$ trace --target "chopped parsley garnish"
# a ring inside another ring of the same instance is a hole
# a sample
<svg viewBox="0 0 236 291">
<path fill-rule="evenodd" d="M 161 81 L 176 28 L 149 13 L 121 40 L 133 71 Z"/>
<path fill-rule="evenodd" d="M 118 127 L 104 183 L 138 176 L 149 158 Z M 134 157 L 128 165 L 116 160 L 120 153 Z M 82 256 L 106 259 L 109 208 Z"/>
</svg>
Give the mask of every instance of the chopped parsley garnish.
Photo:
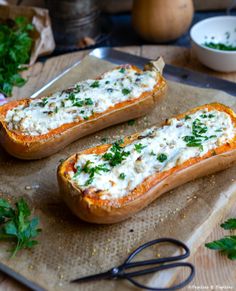
<svg viewBox="0 0 236 291">
<path fill-rule="evenodd" d="M 167 155 L 163 153 L 159 154 L 158 153 L 157 160 L 162 163 L 166 160 L 167 160 Z"/>
<path fill-rule="evenodd" d="M 202 143 L 202 139 L 198 138 L 194 136 L 185 136 L 184 138 L 183 136 L 183 140 L 187 143 L 185 144 L 189 147 L 198 147 L 202 150 L 203 148 Z"/>
<path fill-rule="evenodd" d="M 119 175 L 119 179 L 124 180 L 126 176 L 124 173 L 122 173 Z"/>
<path fill-rule="evenodd" d="M 135 124 L 135 120 L 133 119 L 132 119 L 128 121 L 128 125 L 131 126 L 133 126 Z"/>
<path fill-rule="evenodd" d="M 93 105 L 94 104 L 92 99 L 90 98 L 85 98 L 85 105 Z"/>
<path fill-rule="evenodd" d="M 192 118 L 188 115 L 185 115 L 185 120 L 188 120 Z"/>
<path fill-rule="evenodd" d="M 214 136 L 209 136 L 211 137 L 203 136 L 203 134 L 207 132 L 208 129 L 206 125 L 199 119 L 197 118 L 193 121 L 192 126 L 192 135 L 190 136 L 184 136 L 183 139 L 188 147 L 199 147 L 201 151 L 202 150 L 203 150 L 202 142 L 212 137 L 216 137 Z"/>
<path fill-rule="evenodd" d="M 222 132 L 222 129 L 218 129 L 216 130 L 214 131 L 216 132 Z"/>
<path fill-rule="evenodd" d="M 73 101 L 73 106 L 82 107 L 84 104 L 83 100 L 79 99 L 75 99 L 74 103 Z"/>
<path fill-rule="evenodd" d="M 207 132 L 207 126 L 205 126 L 205 124 L 200 121 L 201 120 L 197 118 L 197 119 L 194 120 L 192 126 L 192 133 L 196 136 L 201 136 L 202 134 Z"/>
<path fill-rule="evenodd" d="M 77 166 L 76 172 L 73 177 L 73 179 L 75 179 L 80 175 L 82 171 L 82 167 L 81 166 Z"/>
<path fill-rule="evenodd" d="M 93 100 L 90 98 L 85 98 L 85 100 L 84 100 L 77 98 L 76 97 L 74 93 L 70 93 L 68 97 L 68 98 L 72 103 L 73 106 L 81 107 L 85 105 L 93 105 Z"/>
<path fill-rule="evenodd" d="M 56 106 L 54 110 L 54 113 L 58 113 L 58 109 L 59 110 L 57 106 Z"/>
<path fill-rule="evenodd" d="M 100 85 L 98 80 L 95 81 L 89 86 L 93 88 L 98 88 Z"/>
<path fill-rule="evenodd" d="M 105 84 L 109 84 L 110 82 L 108 79 L 105 83 Z"/>
<path fill-rule="evenodd" d="M 48 102 L 48 99 L 46 98 L 42 98 L 40 103 L 39 104 L 41 107 L 45 107 Z"/>
<path fill-rule="evenodd" d="M 74 93 L 79 93 L 80 91 L 80 85 L 76 85 L 75 90 L 74 88 Z"/>
<path fill-rule="evenodd" d="M 72 101 L 72 104 L 76 99 L 75 94 L 74 93 L 70 93 L 68 97 L 68 99 Z"/>
<path fill-rule="evenodd" d="M 130 155 L 130 152 L 123 150 L 123 148 L 119 145 L 124 141 L 118 141 L 114 143 L 110 149 L 109 152 L 106 153 L 102 156 L 104 160 L 109 161 L 110 166 L 114 167 L 115 166 L 119 164 L 124 160 L 126 159 L 126 157 Z"/>
<path fill-rule="evenodd" d="M 108 169 L 106 164 L 102 164 L 97 166 L 92 167 L 94 163 L 89 160 L 88 160 L 83 167 L 79 166 L 78 165 L 77 170 L 73 178 L 74 179 L 83 172 L 88 174 L 89 175 L 89 179 L 85 182 L 84 186 L 88 186 L 89 185 L 93 182 L 94 176 L 96 174 L 101 174 L 101 172 L 109 172 L 110 170 Z"/>
<path fill-rule="evenodd" d="M 142 149 L 143 149 L 147 146 L 143 146 L 140 142 L 139 144 L 135 144 L 134 146 L 136 151 L 139 153 L 141 153 Z"/>
<path fill-rule="evenodd" d="M 88 120 L 90 118 L 87 116 L 82 117 L 85 119 L 83 120 Z"/>
<path fill-rule="evenodd" d="M 152 156 L 156 156 L 156 155 L 153 150 L 150 152 L 151 157 Z"/>
<path fill-rule="evenodd" d="M 127 95 L 131 93 L 131 90 L 127 89 L 128 88 L 123 88 L 122 90 L 122 94 L 125 95 Z"/>
<path fill-rule="evenodd" d="M 210 48 L 218 50 L 229 51 L 234 51 L 236 50 L 236 46 L 234 46 L 231 44 L 218 43 L 210 42 L 205 42 L 203 45 Z"/>
<path fill-rule="evenodd" d="M 121 73 L 125 73 L 125 68 L 122 68 L 118 71 Z"/>
<path fill-rule="evenodd" d="M 211 114 L 206 115 L 208 114 L 204 114 L 200 115 L 200 117 L 205 118 L 211 118 L 215 117 L 215 115 L 210 113 Z"/>
</svg>

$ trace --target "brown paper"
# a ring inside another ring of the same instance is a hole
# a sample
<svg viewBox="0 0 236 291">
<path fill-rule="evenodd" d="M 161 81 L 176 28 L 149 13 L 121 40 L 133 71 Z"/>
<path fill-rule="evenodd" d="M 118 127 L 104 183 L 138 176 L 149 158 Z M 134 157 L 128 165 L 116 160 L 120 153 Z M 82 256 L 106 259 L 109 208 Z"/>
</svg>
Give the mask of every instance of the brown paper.
<svg viewBox="0 0 236 291">
<path fill-rule="evenodd" d="M 146 117 L 137 119 L 134 125 L 130 126 L 126 123 L 109 128 L 79 140 L 53 156 L 39 161 L 22 161 L 12 158 L 0 148 L 0 191 L 3 197 L 7 197 L 12 201 L 23 195 L 35 210 L 34 214 L 40 217 L 42 232 L 39 237 L 40 244 L 31 250 L 24 250 L 12 259 L 8 259 L 7 249 L 11 246 L 7 243 L 1 242 L 0 255 L 0 261 L 21 274 L 48 290 L 81 290 L 90 291 L 131 290 L 135 289 L 130 283 L 120 280 L 99 281 L 80 285 L 69 284 L 70 279 L 106 270 L 121 263 L 134 248 L 149 240 L 165 236 L 177 238 L 187 243 L 193 253 L 196 243 L 200 244 L 202 239 L 205 239 L 205 230 L 210 231 L 212 227 L 212 216 L 221 208 L 225 208 L 228 201 L 232 201 L 233 194 L 236 189 L 234 180 L 236 175 L 236 166 L 219 173 L 193 181 L 163 195 L 145 209 L 124 222 L 113 225 L 94 225 L 83 222 L 71 214 L 59 195 L 56 178 L 56 170 L 61 160 L 78 151 L 101 143 L 101 139 L 105 137 L 112 141 L 141 130 L 154 124 L 160 124 L 167 118 L 196 106 L 213 101 L 221 102 L 236 109 L 236 98 L 219 91 L 194 88 L 189 86 L 168 82 L 169 88 L 166 98 L 160 106 L 156 106 Z M 115 65 L 97 59 L 93 57 L 86 57 L 79 65 L 55 84 L 52 89 L 62 89 L 72 84 L 76 81 L 96 76 Z M 155 247 L 141 258 L 158 257 L 162 252 L 160 248 Z M 156 273 L 150 277 L 141 279 L 143 281 L 156 282 Z M 204 224 L 204 230 L 199 228 Z"/>
<path fill-rule="evenodd" d="M 0 5 L 0 18 L 4 20 L 9 18 L 14 19 L 19 16 L 23 16 L 27 18 L 34 26 L 36 31 L 33 33 L 33 37 L 34 41 L 29 64 L 32 65 L 40 55 L 41 56 L 49 54 L 55 49 L 55 44 L 52 31 L 51 26 L 48 10 L 40 8 L 32 7 L 21 6 L 7 5 Z"/>
</svg>

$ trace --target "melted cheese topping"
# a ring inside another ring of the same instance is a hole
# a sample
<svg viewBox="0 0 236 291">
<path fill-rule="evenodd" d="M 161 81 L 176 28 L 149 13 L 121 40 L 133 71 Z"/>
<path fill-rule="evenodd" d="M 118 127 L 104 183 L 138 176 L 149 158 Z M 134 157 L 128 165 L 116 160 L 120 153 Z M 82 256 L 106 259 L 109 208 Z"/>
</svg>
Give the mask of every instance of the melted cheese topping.
<svg viewBox="0 0 236 291">
<path fill-rule="evenodd" d="M 51 130 L 59 127 L 65 124 L 89 119 L 95 113 L 99 113 L 103 112 L 119 103 L 137 98 L 143 93 L 147 91 L 151 91 L 154 87 L 158 80 L 158 74 L 153 71 L 144 71 L 138 74 L 131 66 L 127 65 L 115 69 L 104 74 L 100 80 L 88 80 L 77 83 L 74 87 L 54 94 L 48 97 L 40 99 L 31 99 L 27 105 L 20 105 L 8 111 L 5 120 L 9 129 L 19 131 L 25 135 L 40 135 L 48 133 Z"/>
<path fill-rule="evenodd" d="M 215 110 L 200 110 L 195 113 L 179 120 L 174 118 L 169 120 L 168 125 L 161 128 L 153 127 L 144 131 L 134 142 L 124 147 L 120 147 L 116 145 L 111 146 L 105 155 L 87 154 L 78 155 L 75 165 L 76 173 L 70 172 L 69 174 L 72 181 L 83 190 L 92 187 L 101 199 L 114 199 L 124 197 L 147 178 L 155 173 L 165 171 L 175 166 L 180 165 L 191 158 L 200 157 L 207 153 L 209 150 L 213 150 L 229 141 L 235 136 L 236 130 L 229 115 L 223 112 Z"/>
</svg>

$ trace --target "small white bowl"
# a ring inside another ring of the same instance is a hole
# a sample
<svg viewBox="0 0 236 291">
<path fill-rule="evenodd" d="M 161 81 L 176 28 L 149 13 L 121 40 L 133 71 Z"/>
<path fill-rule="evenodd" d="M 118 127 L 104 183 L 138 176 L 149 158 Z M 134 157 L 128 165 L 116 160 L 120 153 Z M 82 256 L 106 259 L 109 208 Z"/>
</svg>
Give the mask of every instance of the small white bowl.
<svg viewBox="0 0 236 291">
<path fill-rule="evenodd" d="M 226 72 L 231 72 L 236 71 L 236 51 L 227 51 L 214 49 L 204 46 L 204 42 L 222 43 L 230 45 L 236 46 L 236 16 L 221 16 L 209 18 L 199 22 L 192 27 L 190 31 L 190 36 L 192 41 L 192 45 L 195 52 L 198 58 L 202 63 L 208 67 L 217 71 Z"/>
</svg>

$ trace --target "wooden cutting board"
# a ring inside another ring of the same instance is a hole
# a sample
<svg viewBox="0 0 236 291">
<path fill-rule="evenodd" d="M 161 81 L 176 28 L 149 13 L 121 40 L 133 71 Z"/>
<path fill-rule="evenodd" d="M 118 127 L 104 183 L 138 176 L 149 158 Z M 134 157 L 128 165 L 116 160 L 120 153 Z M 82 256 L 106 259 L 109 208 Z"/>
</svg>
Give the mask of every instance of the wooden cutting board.
<svg viewBox="0 0 236 291">
<path fill-rule="evenodd" d="M 217 199 L 217 203 L 214 203 L 214 211 L 210 213 L 207 221 L 203 223 L 201 223 L 201 227 L 198 228 L 198 231 L 196 231 L 196 235 L 192 236 L 192 237 L 188 242 L 192 247 L 192 251 L 204 240 L 206 236 L 211 230 L 211 229 L 219 219 L 223 212 L 228 209 L 228 208 L 235 198 L 232 194 L 234 189 L 234 185 L 233 188 L 229 187 L 224 193 L 220 199 Z M 28 82 L 25 90 L 27 90 L 28 85 L 28 95 L 34 92 L 36 88 L 34 87 L 40 80 L 43 84 L 49 76 L 52 72 L 53 67 L 51 61 L 50 63 L 50 59 L 45 65 L 43 69 L 39 63 L 31 70 L 31 80 L 35 78 L 34 82 Z M 66 62 L 72 62 L 76 59 L 78 55 L 74 54 L 73 55 L 65 56 L 57 58 L 57 63 L 58 67 Z M 156 49 L 154 46 L 152 53 L 156 53 Z M 229 179 L 228 183 L 231 184 L 230 175 L 228 175 Z M 140 48 L 136 48 L 136 52 L 140 52 Z M 60 63 L 63 59 L 64 57 L 64 62 Z M 148 53 L 144 55 L 148 57 Z M 234 173 L 230 173 L 233 175 L 234 177 Z M 23 94 L 22 92 L 21 90 L 21 94 Z M 37 83 L 36 81 L 37 77 Z M 148 48 L 143 48 L 146 49 Z M 42 86 L 37 86 L 40 87 Z"/>
</svg>

